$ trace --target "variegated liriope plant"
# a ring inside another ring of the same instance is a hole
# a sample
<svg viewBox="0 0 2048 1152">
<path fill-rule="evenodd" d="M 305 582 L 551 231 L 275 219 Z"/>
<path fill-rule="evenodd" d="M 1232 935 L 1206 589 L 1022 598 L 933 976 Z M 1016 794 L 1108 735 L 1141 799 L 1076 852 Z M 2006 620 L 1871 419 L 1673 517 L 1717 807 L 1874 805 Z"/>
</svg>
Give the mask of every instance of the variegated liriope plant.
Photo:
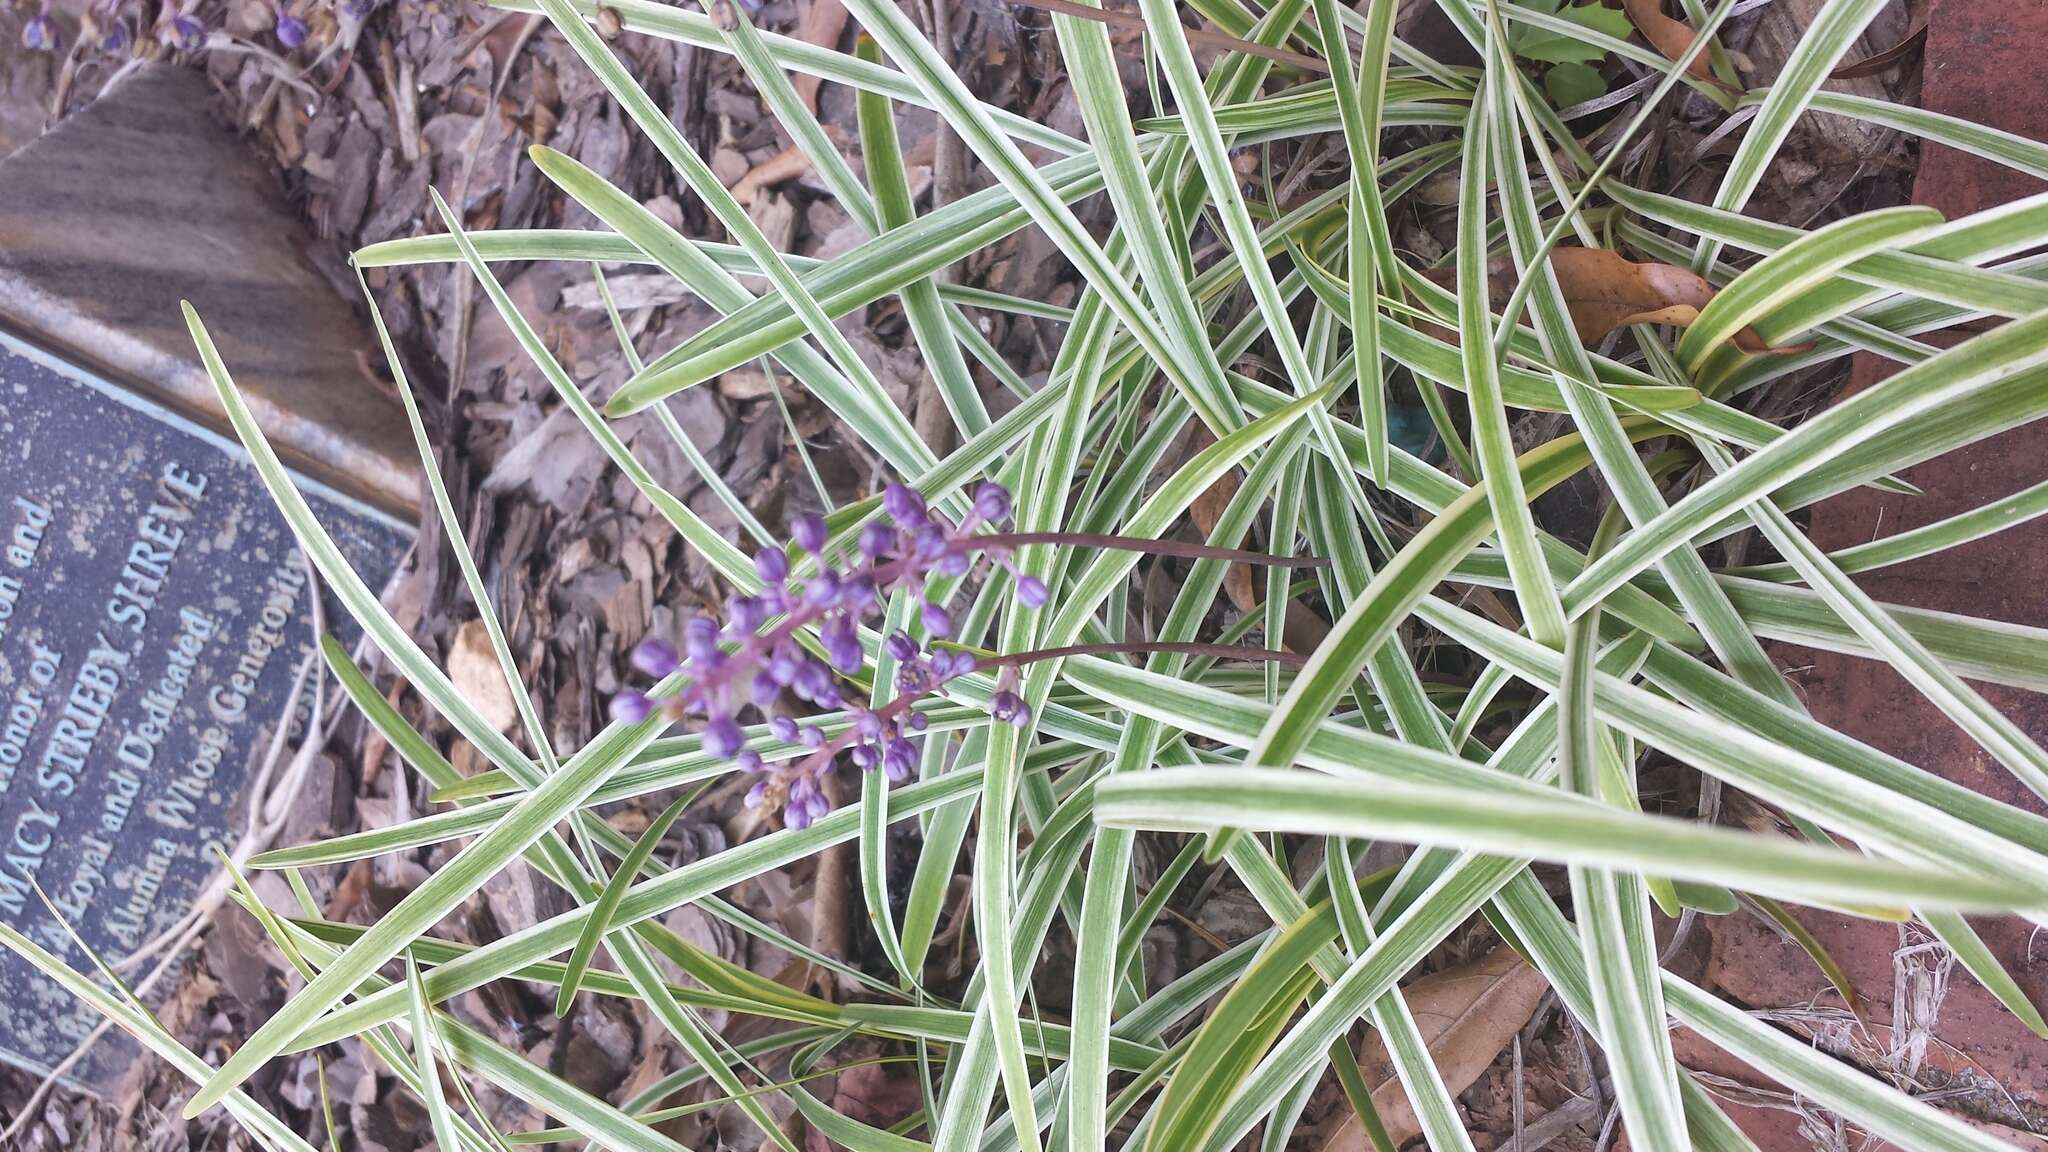
<svg viewBox="0 0 2048 1152">
<path fill-rule="evenodd" d="M 1378 1030 L 1431 1148 L 1472 1147 L 1401 988 L 1418 961 L 1477 914 L 1489 917 L 1605 1052 L 1622 1125 L 1644 1152 L 1750 1147 L 1669 1042 L 1674 1020 L 1857 1129 L 1915 1152 L 1999 1149 L 1980 1129 L 1819 1052 L 1659 967 L 1650 917 L 1778 901 L 1920 923 L 2036 1033 L 2048 1028 L 1961 914 L 2048 914 L 2048 825 L 1813 721 L 1760 646 L 1782 639 L 1887 663 L 2033 791 L 2048 794 L 2048 755 L 1965 681 L 2048 690 L 2048 633 L 1873 602 L 1851 575 L 1952 548 L 2048 510 L 2048 486 L 1846 552 L 1819 551 L 1790 514 L 2033 419 L 2048 409 L 2048 261 L 2048 197 L 1946 223 L 1926 208 L 1875 210 L 1807 232 L 1741 214 L 1801 116 L 1852 117 L 2048 177 L 2044 146 L 1924 110 L 1819 89 L 1884 0 L 1827 0 L 1773 87 L 1740 93 L 1693 65 L 1734 3 L 1719 0 L 1680 60 L 1507 0 L 1441 0 L 1482 65 L 1447 67 L 1392 35 L 1391 3 L 1194 4 L 1241 41 L 1316 52 L 1327 80 L 1244 51 L 1199 68 L 1173 0 L 1142 0 L 1145 55 L 1174 114 L 1132 119 L 1104 23 L 1052 18 L 1087 139 L 979 102 L 891 0 L 845 0 L 868 39 L 851 55 L 756 30 L 736 7 L 705 16 L 650 0 L 505 0 L 545 16 L 735 242 L 694 241 L 567 156 L 536 148 L 532 162 L 604 228 L 468 234 L 442 205 L 443 233 L 371 246 L 357 265 L 462 264 L 587 433 L 735 593 L 726 611 L 638 654 L 650 681 L 587 746 L 556 750 L 522 697 L 529 752 L 485 722 L 351 571 L 291 486 L 200 324 L 187 317 L 234 425 L 310 557 L 387 660 L 493 767 L 466 780 L 331 646 L 331 669 L 369 721 L 447 803 L 403 824 L 267 853 L 254 866 L 287 871 L 462 840 L 461 850 L 368 928 L 246 906 L 308 980 L 216 1070 L 182 1048 L 136 1002 L 73 974 L 9 929 L 4 937 L 194 1080 L 188 1115 L 221 1104 L 266 1148 L 308 1147 L 239 1087 L 278 1055 L 358 1037 L 427 1107 L 440 1148 L 489 1152 L 510 1139 L 473 1106 L 472 1083 L 528 1099 L 567 1138 L 623 1152 L 680 1147 L 655 1127 L 674 1093 L 706 1079 L 788 1152 L 787 1111 L 851 1150 L 1287 1147 L 1311 1089 L 1332 1074 L 1385 1152 L 1386 1140 L 1352 1052 L 1360 1028 Z M 896 487 L 742 549 L 663 491 L 608 420 L 650 410 L 690 449 L 664 399 L 768 356 L 895 472 Z M 825 262 L 778 253 L 592 27 L 594 21 L 733 55 L 867 241 Z M 789 989 L 695 948 L 661 926 L 663 914 L 849 841 L 891 979 L 819 955 L 872 993 L 845 1005 Z M 656 267 L 723 318 L 643 362 L 600 411 L 501 289 L 492 265 L 517 259 Z M 462 992 L 501 978 L 637 1001 L 693 1060 L 631 1099 L 597 1099 L 500 1045 L 450 1007 Z M 1563 240 L 1689 268 L 1721 287 L 1681 331 L 1637 323 L 1628 364 L 1586 346 L 1548 253 Z M 1710 205 L 1629 188 L 1613 167 L 1668 94 L 1685 85 L 1749 119 Z M 1629 59 L 1662 77 L 1589 152 L 1511 53 L 1519 28 L 1538 28 Z M 1272 927 L 1163 984 L 1148 977 L 1138 941 L 1204 856 L 1258 899 Z M 896 295 L 960 444 L 936 456 L 834 326 L 836 316 Z M 914 1058 L 925 1107 L 891 1131 L 834 1113 L 804 1085 L 852 1037 L 883 1037 Z M 1782 810 L 1805 841 L 1643 813 L 1633 773 L 1651 750 Z M 1025 227 L 1041 228 L 1086 285 L 1071 310 L 946 283 L 934 273 Z M 651 851 L 699 784 L 752 772 L 775 831 L 678 867 Z M 986 189 L 917 215 L 891 123 L 895 103 L 933 110 L 994 179 Z M 565 891 L 574 909 L 480 947 L 436 939 L 434 925 L 519 859 Z M 1860 351 L 1901 363 L 1898 373 L 1792 428 L 1746 412 L 1753 388 Z M 1242 194 L 1232 151 L 1313 134 L 1350 159 L 1333 186 L 1287 209 Z M 1393 250 L 1387 205 L 1452 165 L 1460 172 L 1452 290 Z M 1207 491 L 1231 491 L 1162 620 L 1141 627 L 1123 593 Z M 971 834 L 973 980 L 946 997 L 921 983 L 948 883 Z M 971 319 L 983 308 L 1054 319 L 1065 335 L 1048 378 L 1027 387 Z M 1611 509 L 1585 552 L 1538 527 L 1528 502 L 1588 470 L 1611 492 Z M 858 89 L 865 173 L 854 171 L 794 91 L 790 71 Z M 1327 564 L 1264 567 L 1264 607 L 1205 638 L 1229 563 L 1258 550 Z M 1415 380 L 1455 469 L 1431 466 L 1389 437 L 1390 380 Z M 1465 685 L 1425 682 L 1402 634 L 1412 620 L 1471 661 Z M 1326 613 L 1327 633 L 1297 658 L 1245 662 L 1282 634 L 1290 600 Z M 603 805 L 680 789 L 684 797 L 633 840 L 597 815 Z M 1141 830 L 1184 846 L 1141 899 L 1132 861 Z M 446 530 L 507 674 L 515 672 L 457 522 Z M 1509 421 L 1523 411 L 1563 413 L 1566 433 L 1518 452 Z M 1716 571 L 1719 541 L 1754 530 L 1778 561 Z M 740 1046 L 705 1025 L 707 1008 L 783 1022 Z M 1361 848 L 1376 839 L 1418 846 L 1394 872 L 1361 876 Z M 1433 594 L 1449 584 L 1510 590 L 1513 617 Z M 813 784 L 860 764 L 858 799 L 828 810 Z M 1939 351 L 1917 335 L 1985 316 L 2004 321 Z M 1073 205 L 1099 195 L 1115 209 L 1106 241 L 1082 228 Z M 1072 975 L 1033 963 L 1052 933 L 1073 937 Z M 1569 915 L 1530 871 L 1538 861 L 1568 870 Z M 914 866 L 893 868 L 891 824 L 919 825 Z M 1020 396 L 992 419 L 972 365 Z M 1186 238 L 1208 228 L 1222 255 L 1198 266 Z M 1211 446 L 1178 462 L 1169 453 L 1199 423 Z M 1274 367 L 1271 384 L 1234 370 L 1253 351 Z M 1307 880 L 1276 851 L 1319 848 Z M 1073 1009 L 1058 1023 L 1035 1010 L 1037 990 Z"/>
</svg>

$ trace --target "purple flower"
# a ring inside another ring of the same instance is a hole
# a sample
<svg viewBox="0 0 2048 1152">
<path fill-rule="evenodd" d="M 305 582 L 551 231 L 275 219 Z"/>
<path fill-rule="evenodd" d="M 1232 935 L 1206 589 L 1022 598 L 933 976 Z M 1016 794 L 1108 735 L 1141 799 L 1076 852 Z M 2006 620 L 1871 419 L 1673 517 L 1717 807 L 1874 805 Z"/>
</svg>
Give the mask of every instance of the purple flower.
<svg viewBox="0 0 2048 1152">
<path fill-rule="evenodd" d="M 685 622 L 683 629 L 685 651 L 691 659 L 700 659 L 717 651 L 719 629 L 716 622 L 707 617 L 695 616 Z"/>
<path fill-rule="evenodd" d="M 745 739 L 743 731 L 735 720 L 729 716 L 722 715 L 713 719 L 702 732 L 702 749 L 716 759 L 724 760 L 734 757 L 744 746 Z"/>
<path fill-rule="evenodd" d="M 881 557 L 894 548 L 896 541 L 896 533 L 894 529 L 880 521 L 872 521 L 863 527 L 859 540 L 859 548 L 862 553 L 872 559 Z"/>
<path fill-rule="evenodd" d="M 921 494 L 902 484 L 891 484 L 882 492 L 882 516 L 861 527 L 854 547 L 826 558 L 832 543 L 827 523 L 815 514 L 800 514 L 789 521 L 792 544 L 817 561 L 817 571 L 793 587 L 790 552 L 774 545 L 757 552 L 751 562 L 764 587 L 759 594 L 730 597 L 720 618 L 693 615 L 681 626 L 680 651 L 652 638 L 634 650 L 630 661 L 641 674 L 657 679 L 682 674 L 682 690 L 656 701 L 638 692 L 622 692 L 613 703 L 614 717 L 639 721 L 659 710 L 672 719 L 700 715 L 703 753 L 760 777 L 745 795 L 748 806 L 780 808 L 788 828 L 805 828 L 830 810 L 821 783 L 841 757 L 863 770 L 881 769 L 892 782 L 913 776 L 929 719 L 914 707 L 920 699 L 979 666 L 974 653 L 955 646 L 926 648 L 904 630 L 887 635 L 881 648 L 895 664 L 893 697 L 869 709 L 847 703 L 868 695 L 844 690 L 869 662 L 861 634 L 863 620 L 887 597 L 905 593 L 919 597 L 919 626 L 932 639 L 953 637 L 957 624 L 927 582 L 1001 568 L 1016 578 L 1016 595 L 1029 608 L 1046 603 L 1044 583 L 1014 571 L 1011 542 L 975 532 L 1012 515 L 1011 494 L 996 484 L 981 485 L 959 524 L 932 511 Z M 771 765 L 749 745 L 738 713 L 757 708 L 776 742 L 810 750 L 796 759 Z M 847 727 L 828 739 L 823 728 L 774 711 L 790 696 L 824 710 L 846 709 Z M 1030 712 L 1015 692 L 1015 669 L 1006 667 L 990 712 L 1004 723 L 1028 724 Z"/>
<path fill-rule="evenodd" d="M 885 514 L 899 525 L 905 527 L 921 526 L 925 519 L 925 504 L 922 497 L 914 490 L 903 484 L 891 484 L 884 490 L 882 506 Z"/>
<path fill-rule="evenodd" d="M 161 42 L 168 46 L 187 52 L 199 51 L 205 45 L 207 34 L 204 25 L 195 17 L 180 13 L 160 26 L 158 35 Z"/>
<path fill-rule="evenodd" d="M 630 658 L 632 666 L 641 673 L 657 680 L 674 673 L 682 664 L 675 650 L 662 641 L 649 639 L 634 648 Z"/>
<path fill-rule="evenodd" d="M 820 608 L 829 608 L 839 599 L 841 592 L 840 582 L 835 574 L 829 571 L 820 573 L 805 585 L 805 598 L 807 603 Z"/>
<path fill-rule="evenodd" d="M 802 549 L 815 556 L 821 555 L 825 547 L 827 539 L 827 527 L 822 518 L 812 514 L 803 514 L 794 519 L 790 524 L 792 538 Z"/>
<path fill-rule="evenodd" d="M 848 674 L 858 671 L 864 662 L 864 654 L 854 622 L 842 619 L 827 622 L 821 629 L 821 638 L 833 667 L 840 672 Z"/>
<path fill-rule="evenodd" d="M 20 40 L 25 48 L 32 51 L 54 51 L 59 47 L 60 37 L 50 19 L 47 3 L 23 27 Z"/>
<path fill-rule="evenodd" d="M 126 23 L 116 19 L 99 40 L 99 47 L 102 52 L 111 55 L 127 51 L 131 42 L 131 34 Z"/>
<path fill-rule="evenodd" d="M 997 692 L 991 701 L 991 714 L 997 721 L 1009 723 L 1020 728 L 1028 726 L 1031 718 L 1031 710 L 1019 696 L 1009 691 Z"/>
<path fill-rule="evenodd" d="M 653 711 L 654 703 L 645 693 L 635 691 L 624 691 L 614 695 L 609 704 L 609 713 L 612 721 L 628 724 L 637 724 L 645 720 Z"/>
<path fill-rule="evenodd" d="M 1007 518 L 1011 507 L 1010 494 L 1002 486 L 992 483 L 985 483 L 977 489 L 974 499 L 974 511 L 981 519 L 989 521 L 1001 521 Z"/>
<path fill-rule="evenodd" d="M 308 33 L 308 26 L 304 21 L 288 13 L 280 11 L 275 24 L 275 34 L 281 45 L 288 49 L 295 49 L 303 43 Z"/>
<path fill-rule="evenodd" d="M 1016 578 L 1015 590 L 1018 601 L 1027 608 L 1035 609 L 1041 607 L 1047 602 L 1049 595 L 1046 585 L 1037 576 L 1021 575 Z"/>
</svg>

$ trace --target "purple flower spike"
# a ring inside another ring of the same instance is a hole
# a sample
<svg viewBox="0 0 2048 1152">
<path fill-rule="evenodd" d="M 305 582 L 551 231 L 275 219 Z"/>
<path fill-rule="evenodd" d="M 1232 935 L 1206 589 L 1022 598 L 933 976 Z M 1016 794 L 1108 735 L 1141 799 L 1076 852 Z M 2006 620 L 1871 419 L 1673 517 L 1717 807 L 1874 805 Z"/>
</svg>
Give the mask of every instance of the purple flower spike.
<svg viewBox="0 0 2048 1152">
<path fill-rule="evenodd" d="M 744 734 L 738 723 L 728 715 L 714 718 L 702 732 L 702 747 L 706 753 L 719 760 L 731 759 L 744 747 L 745 739 Z"/>
<path fill-rule="evenodd" d="M 645 640 L 634 649 L 630 658 L 631 665 L 642 674 L 655 679 L 661 679 L 675 672 L 680 666 L 680 658 L 673 648 L 660 640 Z"/>
<path fill-rule="evenodd" d="M 981 519 L 988 521 L 1001 521 L 1007 518 L 1011 509 L 1011 498 L 1009 493 L 1003 486 L 993 483 L 985 483 L 977 489 L 974 499 L 974 510 Z"/>
<path fill-rule="evenodd" d="M 288 49 L 295 49 L 303 43 L 308 33 L 308 26 L 304 21 L 288 13 L 279 12 L 275 26 L 275 34 L 281 45 Z"/>
<path fill-rule="evenodd" d="M 1028 608 L 1035 609 L 1044 606 L 1049 597 L 1049 592 L 1044 582 L 1035 576 L 1021 575 L 1016 579 L 1015 588 L 1018 601 Z"/>
<path fill-rule="evenodd" d="M 953 630 L 953 622 L 942 606 L 926 601 L 921 610 L 921 620 L 927 633 L 934 637 L 951 637 Z"/>
<path fill-rule="evenodd" d="M 765 548 L 754 555 L 753 564 L 756 574 L 767 584 L 779 584 L 786 580 L 789 572 L 789 564 L 786 556 L 779 548 Z"/>
<path fill-rule="evenodd" d="M 629 724 L 636 724 L 642 722 L 652 713 L 654 706 L 653 701 L 644 693 L 636 691 L 624 691 L 613 696 L 609 704 L 609 715 L 614 722 Z"/>
<path fill-rule="evenodd" d="M 827 543 L 827 527 L 823 519 L 813 514 L 803 514 L 795 518 L 790 525 L 793 540 L 803 549 L 814 556 L 821 555 Z"/>
</svg>

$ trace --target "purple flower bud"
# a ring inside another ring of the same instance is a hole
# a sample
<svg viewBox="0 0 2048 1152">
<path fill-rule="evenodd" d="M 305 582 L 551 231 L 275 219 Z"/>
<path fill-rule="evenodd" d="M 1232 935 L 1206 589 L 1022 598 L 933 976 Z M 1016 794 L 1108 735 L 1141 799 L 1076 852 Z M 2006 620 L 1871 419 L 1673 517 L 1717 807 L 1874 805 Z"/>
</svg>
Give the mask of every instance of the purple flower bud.
<svg viewBox="0 0 2048 1152">
<path fill-rule="evenodd" d="M 909 527 L 921 524 L 925 518 L 925 504 L 922 496 L 908 486 L 898 483 L 893 483 L 885 488 L 883 495 L 883 508 L 885 513 L 900 526 Z"/>
<path fill-rule="evenodd" d="M 757 672 L 750 682 L 749 691 L 749 699 L 755 706 L 764 708 L 780 697 L 783 686 L 768 670 L 762 670 Z"/>
<path fill-rule="evenodd" d="M 699 659 L 717 651 L 719 627 L 714 620 L 701 615 L 692 617 L 685 622 L 682 632 L 685 652 L 691 659 Z"/>
<path fill-rule="evenodd" d="M 785 806 L 784 815 L 784 823 L 791 831 L 802 831 L 810 825 L 811 819 L 808 806 L 793 801 Z"/>
<path fill-rule="evenodd" d="M 859 550 L 870 558 L 879 557 L 890 550 L 896 544 L 896 532 L 890 526 L 879 521 L 872 521 L 863 528 L 859 538 Z"/>
<path fill-rule="evenodd" d="M 813 514 L 800 515 L 790 522 L 791 534 L 794 541 L 807 552 L 815 556 L 820 555 L 824 549 L 828 538 L 827 527 L 823 519 Z"/>
<path fill-rule="evenodd" d="M 866 612 L 874 601 L 874 577 L 865 571 L 854 573 L 840 580 L 839 602 L 841 607 L 857 616 Z"/>
<path fill-rule="evenodd" d="M 857 713 L 854 719 L 855 729 L 863 739 L 873 740 L 883 735 L 883 726 L 881 720 L 874 712 L 864 710 Z"/>
<path fill-rule="evenodd" d="M 923 605 L 920 615 L 922 623 L 928 635 L 935 637 L 951 637 L 953 630 L 953 622 L 942 606 L 927 601 Z"/>
<path fill-rule="evenodd" d="M 743 806 L 749 809 L 759 808 L 765 801 L 769 781 L 764 779 L 756 782 L 748 791 L 743 798 Z"/>
<path fill-rule="evenodd" d="M 637 724 L 643 721 L 653 712 L 654 702 L 644 693 L 636 691 L 624 691 L 613 696 L 609 703 L 609 714 L 614 723 Z"/>
<path fill-rule="evenodd" d="M 966 574 L 971 566 L 971 559 L 967 553 L 955 551 L 946 554 L 939 559 L 936 566 L 940 574 L 957 577 Z"/>
<path fill-rule="evenodd" d="M 820 628 L 820 636 L 833 667 L 843 673 L 853 673 L 862 667 L 865 657 L 856 628 L 850 620 L 840 618 L 828 622 Z"/>
<path fill-rule="evenodd" d="M 826 738 L 821 730 L 813 726 L 802 726 L 798 734 L 798 742 L 807 747 L 814 748 L 823 747 Z"/>
<path fill-rule="evenodd" d="M 708 755 L 720 760 L 731 759 L 745 746 L 745 736 L 737 722 L 731 716 L 717 716 L 704 728 L 702 735 L 702 748 Z"/>
<path fill-rule="evenodd" d="M 820 703 L 820 697 L 831 688 L 831 676 L 829 670 L 815 661 L 806 661 L 798 669 L 790 685 L 800 697 Z"/>
<path fill-rule="evenodd" d="M 830 809 L 829 803 L 824 795 L 820 792 L 814 791 L 801 801 L 806 826 L 822 818 L 829 813 Z"/>
<path fill-rule="evenodd" d="M 1031 716 L 1031 709 L 1013 692 L 1005 691 L 995 694 L 991 701 L 991 714 L 997 721 L 1009 723 L 1020 728 L 1028 726 Z"/>
<path fill-rule="evenodd" d="M 680 665 L 679 657 L 673 648 L 659 640 L 650 639 L 642 642 L 631 653 L 630 662 L 633 667 L 644 675 L 657 679 L 663 678 L 675 672 Z"/>
<path fill-rule="evenodd" d="M 109 54 L 117 54 L 127 51 L 131 43 L 130 30 L 125 22 L 116 20 L 103 35 L 99 42 L 100 51 Z"/>
<path fill-rule="evenodd" d="M 789 571 L 788 558 L 779 548 L 763 548 L 753 556 L 753 568 L 762 581 L 769 584 L 778 584 L 786 579 Z"/>
<path fill-rule="evenodd" d="M 812 605 L 818 607 L 829 607 L 835 603 L 841 594 L 840 584 L 836 575 L 828 570 L 820 573 L 805 585 L 805 598 Z"/>
<path fill-rule="evenodd" d="M 977 515 L 988 521 L 1001 521 L 1008 517 L 1011 507 L 1011 498 L 1009 492 L 999 484 L 991 483 L 984 483 L 977 489 L 974 499 L 974 509 Z"/>
<path fill-rule="evenodd" d="M 308 26 L 304 21 L 288 13 L 280 12 L 277 17 L 275 28 L 275 34 L 281 45 L 288 49 L 297 48 L 305 39 L 308 33 Z"/>
<path fill-rule="evenodd" d="M 50 20 L 47 5 L 25 23 L 21 35 L 21 41 L 24 47 L 31 51 L 53 51 L 59 46 L 60 36 Z"/>
<path fill-rule="evenodd" d="M 900 662 L 912 660 L 919 654 L 919 645 L 906 633 L 899 630 L 890 634 L 885 643 L 885 647 L 890 657 Z"/>
<path fill-rule="evenodd" d="M 799 741 L 800 729 L 795 720 L 786 715 L 776 715 L 769 722 L 770 733 L 778 740 L 791 745 Z"/>
<path fill-rule="evenodd" d="M 855 766 L 863 770 L 868 770 L 875 766 L 877 758 L 875 752 L 868 744 L 856 744 L 849 749 L 850 758 Z"/>
<path fill-rule="evenodd" d="M 917 757 L 917 748 L 907 739 L 897 739 L 889 744 L 884 754 L 883 766 L 890 780 L 899 782 L 908 778 L 915 766 Z"/>
<path fill-rule="evenodd" d="M 944 530 L 935 526 L 919 531 L 913 543 L 914 554 L 921 560 L 927 563 L 935 563 L 945 556 L 950 542 L 948 536 Z"/>
<path fill-rule="evenodd" d="M 732 598 L 728 603 L 729 630 L 736 640 L 754 634 L 768 618 L 767 608 L 755 597 L 743 596 Z"/>
<path fill-rule="evenodd" d="M 764 762 L 758 753 L 750 749 L 743 749 L 735 759 L 735 763 L 741 770 L 751 773 L 757 773 L 764 770 Z"/>
<path fill-rule="evenodd" d="M 188 15 L 181 14 L 174 17 L 160 28 L 159 37 L 165 44 L 187 52 L 197 51 L 204 46 L 207 35 L 204 25 L 197 19 Z"/>
<path fill-rule="evenodd" d="M 1043 581 L 1034 576 L 1021 575 L 1016 578 L 1015 587 L 1017 599 L 1027 608 L 1035 609 L 1043 606 L 1049 598 L 1048 590 Z"/>
</svg>

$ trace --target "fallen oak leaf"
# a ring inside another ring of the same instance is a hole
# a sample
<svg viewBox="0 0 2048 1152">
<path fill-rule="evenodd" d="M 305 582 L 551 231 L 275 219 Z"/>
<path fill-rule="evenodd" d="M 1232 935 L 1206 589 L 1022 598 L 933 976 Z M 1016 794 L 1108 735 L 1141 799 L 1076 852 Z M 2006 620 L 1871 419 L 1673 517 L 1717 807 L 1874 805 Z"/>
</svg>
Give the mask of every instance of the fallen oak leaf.
<svg viewBox="0 0 2048 1152">
<path fill-rule="evenodd" d="M 1424 976 L 1402 987 L 1403 997 L 1446 1088 L 1454 1097 L 1468 1089 L 1528 1022 L 1548 987 L 1546 979 L 1509 946 L 1499 945 L 1479 960 Z M 1395 1147 L 1420 1134 L 1420 1124 L 1389 1059 L 1380 1033 L 1374 1029 L 1359 1046 L 1359 1065 L 1372 1089 L 1371 1098 Z M 1355 1112 L 1325 1138 L 1320 1152 L 1371 1152 L 1371 1142 Z"/>
<path fill-rule="evenodd" d="M 1633 261 L 1610 249 L 1569 246 L 1552 249 L 1549 259 L 1574 327 L 1583 343 L 1591 347 L 1617 328 L 1646 323 L 1688 327 L 1718 291 L 1708 280 L 1687 269 L 1666 263 Z M 1496 313 L 1506 305 L 1520 276 L 1511 256 L 1504 254 L 1489 260 L 1489 303 Z M 1807 350 L 1811 345 L 1770 346 L 1749 326 L 1737 332 L 1734 343 L 1744 353 L 1789 355 Z M 1444 269 L 1424 271 L 1424 277 L 1455 293 L 1455 273 Z M 1456 344 L 1456 333 L 1433 326 L 1423 326 L 1424 332 Z"/>
<path fill-rule="evenodd" d="M 1696 35 L 1695 30 L 1683 21 L 1666 16 L 1662 11 L 1661 0 L 1622 0 L 1624 10 L 1636 29 L 1660 53 L 1670 60 L 1681 59 L 1692 46 Z M 1728 87 L 1712 74 L 1710 56 L 1704 51 L 1690 61 L 1686 73 L 1695 79 L 1723 88 Z"/>
</svg>

